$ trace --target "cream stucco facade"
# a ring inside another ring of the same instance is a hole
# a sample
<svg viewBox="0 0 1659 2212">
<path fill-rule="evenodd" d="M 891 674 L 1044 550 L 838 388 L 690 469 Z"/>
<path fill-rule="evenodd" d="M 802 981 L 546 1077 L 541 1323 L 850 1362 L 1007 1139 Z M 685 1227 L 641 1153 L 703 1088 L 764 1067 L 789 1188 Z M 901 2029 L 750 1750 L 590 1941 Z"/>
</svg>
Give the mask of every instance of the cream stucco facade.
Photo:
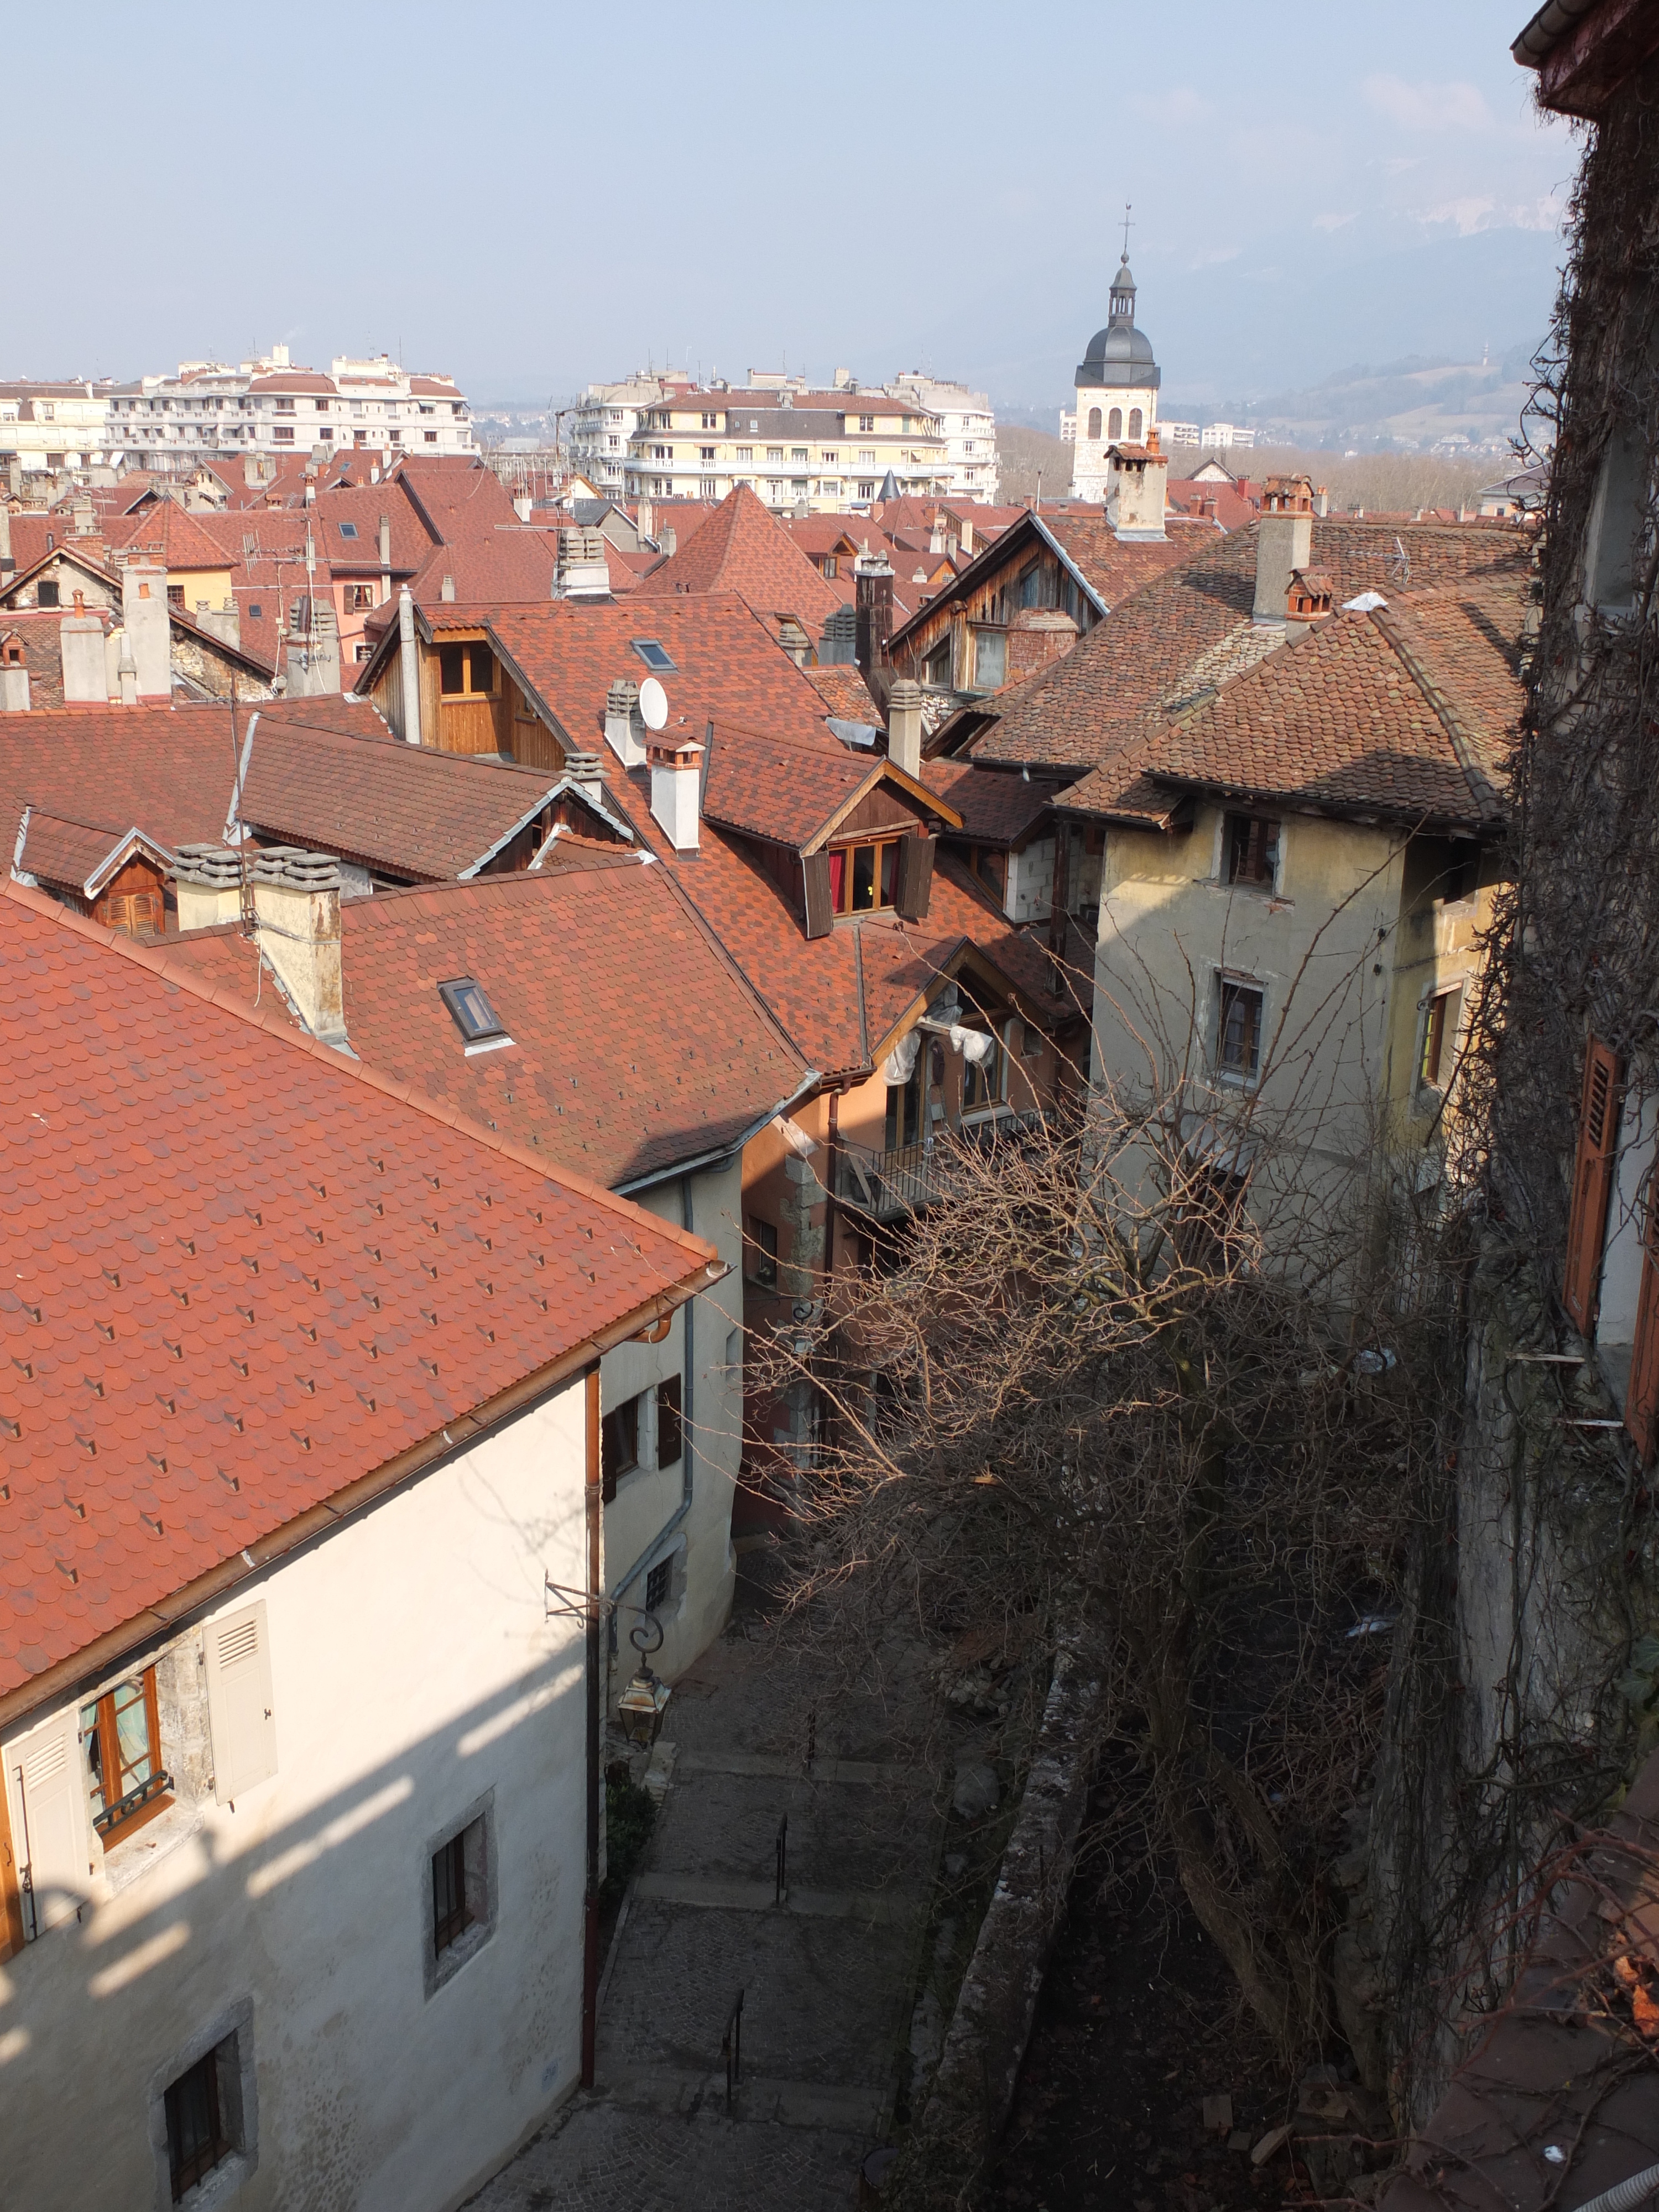
<svg viewBox="0 0 1659 2212">
<path fill-rule="evenodd" d="M 1437 1171 L 1437 1137 L 1492 896 L 1474 848 L 1368 823 L 1285 812 L 1277 817 L 1277 858 L 1269 881 L 1257 887 L 1228 881 L 1229 810 L 1198 802 L 1184 835 L 1108 830 L 1097 952 L 1091 1084 L 1097 1103 L 1133 1109 L 1155 1096 L 1182 1098 L 1184 1134 L 1195 1148 L 1250 1169 L 1252 1211 L 1270 1236 L 1345 1235 L 1361 1225 L 1382 1160 L 1431 1182 Z M 1432 1081 L 1425 1065 L 1437 1000 L 1442 1001 Z M 1223 1034 L 1231 1007 L 1237 1007 L 1231 1042 Z"/>
<path fill-rule="evenodd" d="M 544 1584 L 583 1584 L 584 1390 L 579 1380 L 234 1590 L 112 1672 L 111 1682 L 156 1662 L 164 1759 L 177 1784 L 174 1805 L 103 1853 L 88 1821 L 76 1718 L 105 1680 L 10 1729 L 1 1744 L 12 1836 L 29 1844 L 19 1771 L 59 1734 L 81 1790 L 33 1839 L 37 1861 L 61 1859 L 33 1891 L 42 1931 L 0 1969 L 0 2197 L 21 2212 L 165 2211 L 172 2201 L 161 2097 L 179 2070 L 218 2045 L 222 2101 L 246 2141 L 183 2200 L 201 2211 L 233 2197 L 239 2212 L 337 2204 L 366 2212 L 446 2212 L 483 2181 L 575 2084 L 580 2064 L 585 1785 L 583 1627 L 550 1603 Z M 210 1692 L 225 1630 L 252 1635 L 266 1638 L 270 1771 L 240 1784 L 228 1767 L 240 1754 Z M 447 1953 L 433 1950 L 433 1853 L 459 1832 L 474 1835 L 482 1917 Z"/>
</svg>

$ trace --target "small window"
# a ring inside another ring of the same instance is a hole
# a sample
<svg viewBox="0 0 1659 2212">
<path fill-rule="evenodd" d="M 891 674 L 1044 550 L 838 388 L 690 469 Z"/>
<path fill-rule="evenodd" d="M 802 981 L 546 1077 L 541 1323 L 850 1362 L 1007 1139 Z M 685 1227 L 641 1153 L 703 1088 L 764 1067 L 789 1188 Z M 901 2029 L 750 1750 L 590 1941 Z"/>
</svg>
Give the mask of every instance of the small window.
<svg viewBox="0 0 1659 2212">
<path fill-rule="evenodd" d="M 873 433 L 875 427 L 875 418 L 871 415 L 860 415 L 858 424 L 860 432 L 866 434 Z"/>
<path fill-rule="evenodd" d="M 653 1614 L 660 1611 L 668 1602 L 671 1595 L 672 1576 L 672 1557 L 658 1563 L 647 1573 L 645 1594 L 645 1611 Z"/>
<path fill-rule="evenodd" d="M 337 526 L 340 537 L 347 540 L 356 540 L 359 535 L 357 525 L 350 521 L 343 521 Z"/>
<path fill-rule="evenodd" d="M 184 587 L 182 584 L 169 583 L 167 587 L 166 595 L 169 605 L 183 610 L 184 605 Z"/>
<path fill-rule="evenodd" d="M 1098 441 L 1102 434 L 1102 411 L 1098 406 L 1090 409 L 1087 422 L 1087 438 L 1092 441 Z"/>
<path fill-rule="evenodd" d="M 662 645 L 655 639 L 635 639 L 630 641 L 634 649 L 653 674 L 675 672 L 676 665 Z"/>
<path fill-rule="evenodd" d="M 462 1815 L 458 1825 L 428 1845 L 427 1892 L 428 1916 L 424 1981 L 429 1998 L 483 1947 L 494 1929 L 496 1908 L 496 1884 L 494 1862 L 493 1796 L 489 1793 Z"/>
<path fill-rule="evenodd" d="M 999 1042 L 988 1059 L 978 1063 L 963 1057 L 963 1109 L 964 1112 L 984 1111 L 1001 1103 L 1003 1089 L 1003 1050 Z"/>
<path fill-rule="evenodd" d="M 256 621 L 263 619 L 263 611 L 262 605 L 258 603 L 250 603 L 248 609 L 249 618 Z"/>
<path fill-rule="evenodd" d="M 165 2091 L 164 2103 L 172 2200 L 178 2203 L 228 2157 L 234 2147 L 228 2133 L 220 2084 L 222 2054 L 228 2051 L 230 2064 L 234 2064 L 236 2039 L 233 2036 L 199 2059 Z"/>
<path fill-rule="evenodd" d="M 469 643 L 442 645 L 439 649 L 441 696 L 446 698 L 493 696 L 495 686 L 495 665 L 492 648 L 480 641 Z"/>
<path fill-rule="evenodd" d="M 1226 817 L 1226 881 L 1231 884 L 1246 884 L 1272 889 L 1275 884 L 1279 860 L 1279 824 L 1277 821 L 1242 815 L 1231 815 Z"/>
<path fill-rule="evenodd" d="M 277 425 L 273 428 L 273 438 L 277 442 L 292 443 L 295 440 L 295 430 L 292 426 Z"/>
<path fill-rule="evenodd" d="M 1263 992 L 1258 988 L 1223 978 L 1219 988 L 1218 1060 L 1222 1073 L 1240 1080 L 1250 1080 L 1258 1074 L 1263 1008 Z"/>
<path fill-rule="evenodd" d="M 609 1503 L 614 1498 L 620 1478 L 638 1466 L 639 1420 L 639 1401 L 636 1396 L 623 1402 L 604 1415 L 601 1423 L 601 1467 L 603 1502 Z"/>
<path fill-rule="evenodd" d="M 36 597 L 37 605 L 41 608 L 58 608 L 60 605 L 60 586 L 57 580 L 43 580 L 37 586 Z"/>
<path fill-rule="evenodd" d="M 106 1846 L 161 1808 L 169 1799 L 173 1779 L 161 1767 L 155 1668 L 151 1667 L 137 1678 L 125 1681 L 82 1709 L 80 1724 L 90 1786 L 94 1828 Z"/>
<path fill-rule="evenodd" d="M 884 1135 L 884 1150 L 890 1153 L 903 1150 L 917 1141 L 921 1133 L 922 1086 L 921 1056 L 905 1084 L 886 1085 Z"/>
<path fill-rule="evenodd" d="M 760 1287 L 775 1287 L 778 1279 L 779 1231 L 775 1224 L 750 1215 L 749 1222 L 749 1253 L 751 1279 Z"/>
<path fill-rule="evenodd" d="M 481 986 L 471 978 L 459 978 L 439 983 L 438 991 L 470 1048 L 495 1042 L 509 1042 L 505 1026 Z"/>
<path fill-rule="evenodd" d="M 1131 409 L 1128 417 L 1128 441 L 1133 444 L 1140 443 L 1143 434 L 1143 414 L 1141 409 Z"/>
<path fill-rule="evenodd" d="M 664 1378 L 656 1388 L 657 1436 L 657 1463 L 659 1468 L 672 1467 L 681 1460 L 684 1448 L 683 1398 L 683 1378 L 678 1373 Z"/>
<path fill-rule="evenodd" d="M 1454 1057 L 1462 996 L 1461 988 L 1437 994 L 1430 1000 L 1425 1024 L 1420 1074 L 1423 1085 L 1439 1090 L 1449 1079 Z"/>
<path fill-rule="evenodd" d="M 1006 680 L 1006 635 L 1000 630 L 981 629 L 975 632 L 975 688 L 981 690 L 996 690 Z"/>
<path fill-rule="evenodd" d="M 348 611 L 359 611 L 372 610 L 374 605 L 374 586 L 368 584 L 348 585 L 346 592 Z"/>
</svg>

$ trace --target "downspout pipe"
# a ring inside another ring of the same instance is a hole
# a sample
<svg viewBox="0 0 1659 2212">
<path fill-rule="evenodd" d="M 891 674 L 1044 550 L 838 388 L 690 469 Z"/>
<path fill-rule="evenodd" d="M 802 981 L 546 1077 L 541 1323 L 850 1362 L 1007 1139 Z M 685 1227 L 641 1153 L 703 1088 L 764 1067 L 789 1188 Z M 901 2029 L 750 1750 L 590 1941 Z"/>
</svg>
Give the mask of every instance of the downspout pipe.
<svg viewBox="0 0 1659 2212">
<path fill-rule="evenodd" d="M 657 1533 L 623 1577 L 611 1586 L 609 1597 L 614 1605 L 653 1560 L 666 1540 L 675 1534 L 691 1511 L 694 1486 L 695 1389 L 694 1324 L 696 1298 L 688 1298 L 679 1310 L 684 1316 L 682 1395 L 682 1498 L 679 1505 Z M 682 1225 L 689 1230 L 693 1218 L 692 1176 L 688 1171 L 680 1176 Z"/>
<path fill-rule="evenodd" d="M 602 1492 L 599 1369 L 597 1363 L 585 1372 L 585 1465 L 584 1509 L 586 1549 L 586 1856 L 580 2069 L 581 2087 L 592 2089 L 595 2075 L 599 1952 L 599 1912 L 603 1664 Z"/>
</svg>

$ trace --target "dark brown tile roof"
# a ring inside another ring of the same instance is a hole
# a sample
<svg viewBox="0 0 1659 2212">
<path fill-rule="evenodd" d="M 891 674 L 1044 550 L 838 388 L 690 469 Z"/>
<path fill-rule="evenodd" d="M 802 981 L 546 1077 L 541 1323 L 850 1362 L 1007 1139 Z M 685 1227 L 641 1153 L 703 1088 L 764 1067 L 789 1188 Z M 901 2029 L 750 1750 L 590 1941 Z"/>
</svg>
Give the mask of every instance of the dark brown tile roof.
<svg viewBox="0 0 1659 2212">
<path fill-rule="evenodd" d="M 1062 784 L 1061 779 L 1024 776 L 1018 771 L 988 769 L 966 760 L 939 759 L 923 762 L 922 780 L 963 817 L 962 836 L 992 845 L 1012 843 L 1030 829 L 1049 808 Z"/>
<path fill-rule="evenodd" d="M 1084 770 L 1115 756 L 1127 736 L 1151 712 L 1237 676 L 1276 644 L 1273 632 L 1252 624 L 1258 525 L 1225 535 L 1205 534 L 1199 550 L 1131 592 L 1067 655 L 994 702 L 996 719 L 971 742 L 975 758 L 1014 765 L 1044 763 Z M 1370 589 L 1389 597 L 1520 570 L 1528 555 L 1513 534 L 1471 526 L 1401 526 L 1316 518 L 1312 526 L 1312 559 L 1332 580 L 1339 603 Z"/>
<path fill-rule="evenodd" d="M 1215 696 L 1171 720 L 1156 715 L 1110 760 L 1064 793 L 1063 806 L 1128 820 L 1156 814 L 1161 784 L 1273 799 L 1317 810 L 1478 830 L 1497 827 L 1503 767 L 1525 701 L 1516 665 L 1525 575 L 1518 570 L 1504 579 L 1480 578 L 1464 588 L 1399 596 L 1389 609 L 1333 615 L 1224 685 Z"/>
</svg>

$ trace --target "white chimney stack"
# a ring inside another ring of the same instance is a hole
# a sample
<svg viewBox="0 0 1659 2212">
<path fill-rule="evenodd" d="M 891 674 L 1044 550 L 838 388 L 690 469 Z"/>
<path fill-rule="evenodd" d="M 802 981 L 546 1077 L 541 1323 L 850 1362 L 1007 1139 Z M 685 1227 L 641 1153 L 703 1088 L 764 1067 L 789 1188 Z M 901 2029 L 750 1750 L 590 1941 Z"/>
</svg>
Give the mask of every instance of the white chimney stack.
<svg viewBox="0 0 1659 2212">
<path fill-rule="evenodd" d="M 253 896 L 261 954 L 278 977 L 313 1036 L 337 1048 L 345 1045 L 340 923 L 340 872 L 335 856 L 276 847 L 262 851 L 253 866 Z"/>
<path fill-rule="evenodd" d="M 638 708 L 639 685 L 629 678 L 613 681 L 607 694 L 605 727 L 605 740 L 623 767 L 629 769 L 642 766 L 646 760 L 645 726 Z"/>
<path fill-rule="evenodd" d="M 0 714 L 30 711 L 31 701 L 29 673 L 21 643 L 15 636 L 0 641 Z"/>
<path fill-rule="evenodd" d="M 888 702 L 888 756 L 893 765 L 912 777 L 920 781 L 921 768 L 922 714 L 923 696 L 920 685 L 910 678 L 900 678 L 893 683 Z"/>
<path fill-rule="evenodd" d="M 647 750 L 651 770 L 651 812 L 677 854 L 697 851 L 699 846 L 701 778 L 705 747 L 695 740 L 678 742 L 659 738 L 653 739 Z"/>
<path fill-rule="evenodd" d="M 1313 495 L 1310 482 L 1305 476 L 1269 477 L 1266 483 L 1258 532 L 1256 579 L 1253 619 L 1255 623 L 1283 624 L 1287 620 L 1290 588 L 1292 574 L 1310 566 Z"/>
<path fill-rule="evenodd" d="M 108 704 L 109 688 L 106 667 L 104 627 L 100 618 L 85 614 L 82 605 L 76 612 L 64 617 L 59 625 L 64 698 L 66 705 L 82 704 L 104 706 Z"/>
<path fill-rule="evenodd" d="M 172 691 L 170 629 L 166 568 L 158 564 L 131 560 L 122 569 L 122 623 L 136 670 L 137 699 L 170 699 Z"/>
<path fill-rule="evenodd" d="M 400 588 L 398 605 L 399 647 L 400 734 L 410 744 L 419 745 L 422 741 L 419 659 L 412 598 L 408 584 Z"/>
</svg>

